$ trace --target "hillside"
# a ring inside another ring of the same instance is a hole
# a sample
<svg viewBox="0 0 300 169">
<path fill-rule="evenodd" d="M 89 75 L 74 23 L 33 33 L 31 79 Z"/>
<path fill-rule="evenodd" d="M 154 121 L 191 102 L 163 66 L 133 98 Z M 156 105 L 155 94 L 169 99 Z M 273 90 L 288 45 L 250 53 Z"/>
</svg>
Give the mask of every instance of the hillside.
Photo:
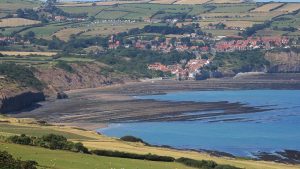
<svg viewBox="0 0 300 169">
<path fill-rule="evenodd" d="M 10 123 L 3 122 L 1 125 L 2 132 L 1 133 L 2 136 L 11 136 L 17 134 L 25 134 L 31 136 L 35 136 L 39 137 L 49 133 L 60 134 L 75 142 L 80 141 L 90 149 L 115 150 L 140 154 L 145 154 L 149 153 L 153 154 L 171 156 L 175 158 L 186 157 L 201 160 L 213 160 L 220 164 L 228 164 L 244 168 L 259 169 L 263 168 L 266 169 L 279 169 L 286 168 L 295 169 L 300 167 L 298 166 L 289 165 L 260 161 L 254 161 L 211 156 L 205 153 L 201 153 L 190 151 L 180 151 L 172 149 L 146 146 L 140 143 L 127 142 L 97 134 L 97 133 L 76 128 L 60 126 L 46 126 L 35 124 L 35 122 L 29 119 L 16 119 L 1 117 L 0 121 L 10 121 Z M 0 149 L 5 150 L 12 154 L 15 157 L 21 157 L 22 160 L 36 160 L 41 167 L 66 169 L 71 168 L 76 168 L 81 169 L 87 166 L 102 169 L 109 167 L 116 167 L 118 168 L 123 167 L 127 168 L 136 167 L 143 169 L 153 169 L 170 168 L 191 169 L 178 163 L 162 162 L 153 162 L 145 160 L 137 160 L 122 158 L 116 158 L 101 156 L 89 155 L 65 151 L 55 150 L 51 150 L 44 148 L 6 143 L 0 140 Z"/>
</svg>

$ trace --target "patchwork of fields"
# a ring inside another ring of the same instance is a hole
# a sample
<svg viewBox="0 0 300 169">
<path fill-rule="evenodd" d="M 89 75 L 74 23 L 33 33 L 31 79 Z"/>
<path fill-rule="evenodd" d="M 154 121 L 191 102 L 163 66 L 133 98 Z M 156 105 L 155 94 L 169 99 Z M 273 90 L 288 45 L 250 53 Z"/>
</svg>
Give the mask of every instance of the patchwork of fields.
<svg viewBox="0 0 300 169">
<path fill-rule="evenodd" d="M 0 28 L 5 27 L 1 32 L 5 37 L 14 33 L 19 33 L 22 35 L 30 31 L 34 32 L 37 38 L 41 38 L 49 40 L 54 36 L 65 41 L 69 40 L 71 35 L 75 35 L 83 37 L 96 36 L 106 36 L 115 33 L 126 31 L 133 28 L 141 28 L 146 25 L 150 24 L 149 20 L 154 19 L 160 20 L 165 18 L 185 15 L 200 17 L 200 27 L 206 29 L 209 24 L 215 24 L 222 23 L 229 27 L 238 27 L 242 29 L 253 26 L 283 15 L 292 18 L 288 20 L 276 21 L 271 26 L 277 28 L 291 27 L 298 28 L 300 25 L 297 18 L 286 14 L 300 10 L 300 3 L 281 3 L 275 2 L 262 4 L 258 3 L 240 3 L 240 0 L 149 0 L 138 0 L 136 1 L 112 1 L 89 3 L 69 2 L 61 3 L 57 6 L 63 10 L 63 11 L 76 14 L 87 13 L 88 17 L 95 17 L 95 22 L 86 21 L 74 22 L 51 22 L 46 24 L 35 26 L 39 21 L 30 20 L 18 18 L 0 19 Z M 19 8 L 33 8 L 39 5 L 30 0 L 26 0 L 22 1 L 22 7 L 18 0 L 9 1 L 7 0 L 0 0 L 0 18 L 8 14 L 14 12 Z M 239 30 L 205 30 L 215 36 L 220 35 L 225 35 L 221 33 L 229 33 L 229 35 L 238 35 Z M 268 35 L 298 35 L 298 33 L 286 31 L 267 31 Z M 1 9 L 4 5 L 7 9 Z M 178 24 L 187 23 L 183 21 Z M 123 20 L 130 20 L 128 23 Z"/>
<path fill-rule="evenodd" d="M 14 27 L 23 26 L 32 25 L 40 23 L 40 21 L 31 20 L 22 18 L 9 18 L 7 19 L 0 19 L 0 28 L 3 27 Z"/>
</svg>

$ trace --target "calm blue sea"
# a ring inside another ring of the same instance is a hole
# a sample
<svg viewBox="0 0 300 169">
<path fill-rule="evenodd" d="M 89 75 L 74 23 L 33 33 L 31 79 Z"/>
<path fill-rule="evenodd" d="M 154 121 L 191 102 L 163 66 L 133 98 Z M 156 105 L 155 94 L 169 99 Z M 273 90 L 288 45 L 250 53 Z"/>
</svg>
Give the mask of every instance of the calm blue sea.
<svg viewBox="0 0 300 169">
<path fill-rule="evenodd" d="M 183 92 L 171 93 L 164 95 L 143 96 L 137 98 L 144 99 L 150 99 L 174 101 L 188 101 L 211 102 L 220 101 L 239 102 L 253 106 L 266 106 L 275 110 L 250 114 L 238 115 L 222 116 L 212 119 L 197 121 L 165 122 L 148 122 L 138 123 L 112 124 L 107 128 L 98 131 L 106 135 L 120 137 L 126 135 L 131 135 L 139 137 L 151 144 L 160 145 L 167 145 L 178 148 L 187 149 L 201 149 L 221 151 L 230 153 L 239 156 L 250 156 L 254 153 L 261 151 L 268 152 L 272 152 L 287 149 L 300 150 L 300 90 L 231 90 L 229 91 L 205 91 Z M 236 118 L 247 119 L 242 121 L 225 121 L 232 118 Z"/>
</svg>

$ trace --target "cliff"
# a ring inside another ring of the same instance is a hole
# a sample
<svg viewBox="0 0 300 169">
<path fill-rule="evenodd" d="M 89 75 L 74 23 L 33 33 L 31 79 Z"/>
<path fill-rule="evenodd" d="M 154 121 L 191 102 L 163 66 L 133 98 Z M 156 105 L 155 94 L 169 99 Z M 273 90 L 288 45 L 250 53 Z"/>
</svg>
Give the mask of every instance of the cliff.
<svg viewBox="0 0 300 169">
<path fill-rule="evenodd" d="M 295 52 L 268 52 L 265 54 L 265 58 L 270 62 L 269 72 L 272 73 L 295 73 L 300 72 L 300 54 Z"/>
<path fill-rule="evenodd" d="M 5 113 L 18 111 L 31 106 L 35 103 L 38 102 L 46 100 L 43 92 L 33 92 L 29 91 L 27 92 L 21 93 L 14 96 L 6 97 L 2 98 L 0 101 L 0 113 Z"/>
<path fill-rule="evenodd" d="M 43 82 L 47 85 L 47 89 L 45 91 L 47 94 L 52 95 L 57 92 L 77 89 L 90 88 L 105 86 L 113 84 L 118 84 L 126 82 L 132 80 L 128 76 L 123 74 L 119 72 L 116 72 L 105 65 L 99 62 L 87 63 L 70 63 L 71 69 L 73 71 L 68 71 L 61 68 L 55 66 L 43 67 L 37 68 L 35 75 L 39 80 Z"/>
<path fill-rule="evenodd" d="M 38 66 L 34 67 L 34 69 L 30 69 L 24 68 L 24 70 L 32 72 L 34 77 L 43 84 L 43 88 L 36 88 L 33 86 L 29 86 L 25 85 L 14 79 L 8 77 L 3 73 L 0 77 L 0 113 L 6 113 L 18 111 L 32 106 L 38 102 L 45 100 L 45 95 L 50 96 L 56 96 L 58 92 L 69 90 L 87 88 L 92 88 L 115 84 L 123 83 L 130 80 L 129 77 L 119 72 L 116 72 L 106 65 L 99 62 L 89 62 L 85 63 L 81 62 L 79 63 L 64 63 L 65 68 L 57 66 L 58 65 Z"/>
</svg>

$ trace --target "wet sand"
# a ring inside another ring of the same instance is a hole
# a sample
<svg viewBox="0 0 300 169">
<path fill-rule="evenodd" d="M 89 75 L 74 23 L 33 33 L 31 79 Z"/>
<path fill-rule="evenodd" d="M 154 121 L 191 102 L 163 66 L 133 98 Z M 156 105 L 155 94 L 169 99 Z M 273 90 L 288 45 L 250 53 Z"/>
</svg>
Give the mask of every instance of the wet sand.
<svg viewBox="0 0 300 169">
<path fill-rule="evenodd" d="M 68 91 L 69 99 L 61 100 L 50 100 L 43 102 L 39 108 L 25 112 L 11 115 L 17 117 L 34 118 L 38 120 L 44 120 L 50 123 L 75 125 L 87 129 L 103 127 L 103 124 L 114 123 L 139 122 L 146 121 L 152 122 L 157 121 L 183 121 L 209 119 L 213 121 L 215 117 L 235 114 L 258 113 L 270 110 L 268 107 L 254 107 L 240 103 L 218 102 L 174 102 L 150 100 L 142 100 L 136 99 L 131 96 L 154 94 L 161 94 L 169 92 L 180 91 L 212 90 L 259 89 L 300 89 L 300 77 L 298 74 L 291 77 L 285 76 L 279 76 L 280 78 L 274 78 L 274 76 L 269 75 L 263 78 L 259 77 L 244 79 L 226 79 L 199 81 L 178 81 L 170 80 L 130 83 L 123 85 L 115 85 L 106 87 L 90 89 L 84 89 Z M 230 119 L 235 121 L 244 119 Z"/>
</svg>

